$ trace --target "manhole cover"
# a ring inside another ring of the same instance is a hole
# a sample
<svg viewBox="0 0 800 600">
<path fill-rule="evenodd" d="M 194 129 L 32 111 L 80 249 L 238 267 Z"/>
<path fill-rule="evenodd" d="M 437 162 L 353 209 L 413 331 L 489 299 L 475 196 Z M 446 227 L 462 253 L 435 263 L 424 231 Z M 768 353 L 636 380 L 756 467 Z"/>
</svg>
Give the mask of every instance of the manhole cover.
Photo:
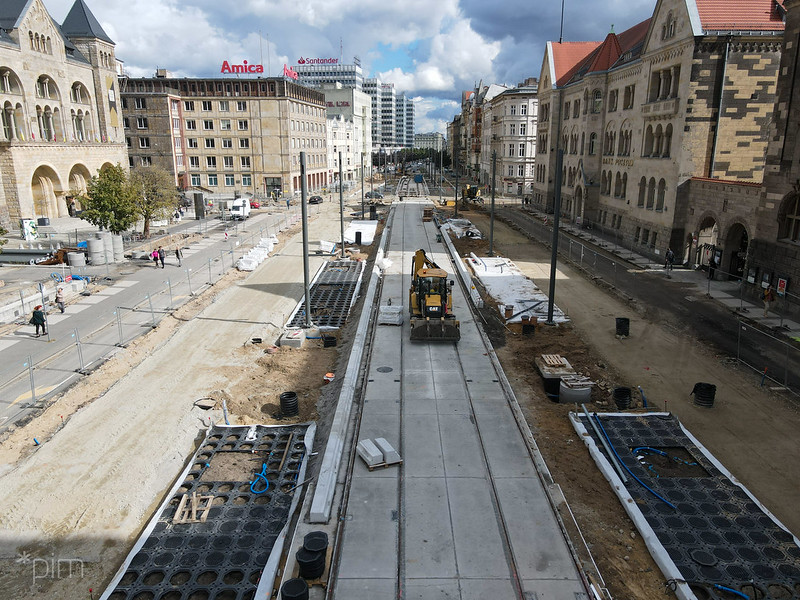
<svg viewBox="0 0 800 600">
<path fill-rule="evenodd" d="M 717 559 L 710 553 L 703 550 L 694 550 L 689 554 L 694 561 L 703 566 L 713 566 L 717 563 Z"/>
<path fill-rule="evenodd" d="M 387 366 L 377 367 L 377 371 L 383 373 L 388 373 L 393 371 L 393 368 Z"/>
</svg>

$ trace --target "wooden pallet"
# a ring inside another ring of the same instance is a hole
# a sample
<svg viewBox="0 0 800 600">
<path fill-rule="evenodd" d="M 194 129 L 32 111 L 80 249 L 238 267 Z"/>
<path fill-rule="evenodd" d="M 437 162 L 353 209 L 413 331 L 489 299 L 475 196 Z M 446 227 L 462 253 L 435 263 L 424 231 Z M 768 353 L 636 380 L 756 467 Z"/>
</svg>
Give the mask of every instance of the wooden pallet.
<svg viewBox="0 0 800 600">
<path fill-rule="evenodd" d="M 400 465 L 404 462 L 401 460 L 396 462 L 390 463 L 379 463 L 371 466 L 367 465 L 368 471 L 372 471 L 377 469 L 386 468 L 396 465 Z"/>
<path fill-rule="evenodd" d="M 199 496 L 194 491 L 191 496 L 191 502 L 189 494 L 183 494 L 173 519 L 173 524 L 206 522 L 212 503 L 215 497 L 212 495 Z M 198 517 L 198 511 L 203 510 L 202 514 Z M 204 506 L 199 505 L 202 501 L 206 502 Z"/>
<path fill-rule="evenodd" d="M 566 362 L 564 360 L 560 355 L 556 354 L 543 354 L 542 357 L 544 364 L 548 367 L 559 367 L 566 366 Z"/>
</svg>

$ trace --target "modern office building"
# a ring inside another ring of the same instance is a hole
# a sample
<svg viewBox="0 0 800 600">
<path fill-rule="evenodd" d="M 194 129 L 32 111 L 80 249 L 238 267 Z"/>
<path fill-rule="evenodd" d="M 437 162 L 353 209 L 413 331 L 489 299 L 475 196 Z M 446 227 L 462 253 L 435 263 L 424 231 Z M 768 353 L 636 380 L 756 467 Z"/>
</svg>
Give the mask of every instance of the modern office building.
<svg viewBox="0 0 800 600">
<path fill-rule="evenodd" d="M 320 88 L 324 85 L 340 83 L 344 87 L 351 88 L 362 91 L 364 80 L 360 59 L 354 56 L 353 64 L 341 64 L 338 58 L 305 58 L 301 57 L 294 68 L 298 75 L 298 83 L 313 88 Z"/>
<path fill-rule="evenodd" d="M 306 152 L 307 187 L 313 191 L 329 183 L 326 143 L 326 107 L 323 93 L 281 78 L 215 78 L 203 79 L 173 78 L 161 70 L 154 78 L 120 79 L 125 130 L 131 168 L 145 168 L 158 164 L 173 174 L 177 185 L 183 190 L 201 190 L 208 194 L 234 195 L 248 193 L 259 196 L 296 194 L 300 189 L 300 151 Z"/>
<path fill-rule="evenodd" d="M 19 228 L 21 219 L 45 219 L 68 216 L 73 196 L 86 192 L 86 182 L 106 166 L 127 162 L 122 123 L 119 113 L 117 76 L 118 68 L 114 44 L 82 0 L 76 0 L 61 26 L 54 21 L 41 0 L 0 2 L 0 104 L 2 123 L 0 138 L 0 223 L 8 230 Z"/>
<path fill-rule="evenodd" d="M 493 161 L 495 173 L 495 186 L 498 192 L 508 195 L 528 198 L 532 193 L 535 168 L 536 133 L 538 107 L 538 81 L 534 78 L 530 78 L 513 88 L 506 89 L 484 103 L 482 112 L 481 143 L 479 178 L 480 183 L 489 187 L 492 182 Z"/>
<path fill-rule="evenodd" d="M 395 142 L 397 148 L 412 148 L 414 141 L 414 105 L 412 100 L 407 98 L 404 94 L 396 96 L 395 123 L 396 123 L 395 134 Z"/>
</svg>

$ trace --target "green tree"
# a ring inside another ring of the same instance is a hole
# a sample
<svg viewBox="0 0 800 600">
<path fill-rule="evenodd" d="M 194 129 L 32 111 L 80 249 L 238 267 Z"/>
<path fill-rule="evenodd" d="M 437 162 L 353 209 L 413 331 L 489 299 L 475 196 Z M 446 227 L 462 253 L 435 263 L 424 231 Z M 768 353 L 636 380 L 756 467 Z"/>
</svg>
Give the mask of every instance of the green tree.
<svg viewBox="0 0 800 600">
<path fill-rule="evenodd" d="M 133 199 L 126 171 L 120 164 L 106 168 L 88 182 L 86 195 L 79 198 L 84 209 L 80 217 L 93 224 L 117 234 L 127 229 L 136 222 L 137 218 L 136 206 Z"/>
<path fill-rule="evenodd" d="M 8 232 L 5 228 L 0 225 L 0 236 L 4 236 L 8 234 Z M 3 238 L 1 239 L 0 240 L 0 253 L 2 253 L 2 246 L 4 246 L 8 241 L 7 239 Z"/>
<path fill-rule="evenodd" d="M 150 234 L 150 221 L 155 220 L 166 219 L 174 212 L 178 201 L 178 194 L 172 175 L 163 169 L 156 167 L 136 168 L 131 174 L 130 179 L 137 215 L 144 220 L 143 234 L 146 239 Z"/>
</svg>

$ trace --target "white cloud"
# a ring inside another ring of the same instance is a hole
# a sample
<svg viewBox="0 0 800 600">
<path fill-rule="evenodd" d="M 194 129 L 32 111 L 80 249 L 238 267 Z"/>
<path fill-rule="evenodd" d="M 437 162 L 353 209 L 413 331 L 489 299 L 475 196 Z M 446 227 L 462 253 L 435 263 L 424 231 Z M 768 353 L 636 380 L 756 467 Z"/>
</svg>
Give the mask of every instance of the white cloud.
<svg viewBox="0 0 800 600">
<path fill-rule="evenodd" d="M 431 41 L 430 56 L 428 60 L 415 66 L 415 70 L 409 73 L 397 68 L 379 74 L 382 80 L 394 82 L 398 89 L 411 93 L 418 91 L 438 92 L 451 91 L 458 87 L 471 86 L 478 79 L 491 78 L 493 71 L 493 61 L 501 51 L 501 42 L 488 42 L 472 29 L 468 20 L 461 19 L 455 22 L 448 31 L 435 35 Z"/>
<path fill-rule="evenodd" d="M 447 131 L 447 125 L 452 119 L 452 115 L 458 112 L 460 104 L 452 100 L 445 100 L 428 97 L 417 96 L 413 98 L 415 109 L 415 128 L 417 133 L 424 133 L 436 131 L 446 135 Z"/>
</svg>

